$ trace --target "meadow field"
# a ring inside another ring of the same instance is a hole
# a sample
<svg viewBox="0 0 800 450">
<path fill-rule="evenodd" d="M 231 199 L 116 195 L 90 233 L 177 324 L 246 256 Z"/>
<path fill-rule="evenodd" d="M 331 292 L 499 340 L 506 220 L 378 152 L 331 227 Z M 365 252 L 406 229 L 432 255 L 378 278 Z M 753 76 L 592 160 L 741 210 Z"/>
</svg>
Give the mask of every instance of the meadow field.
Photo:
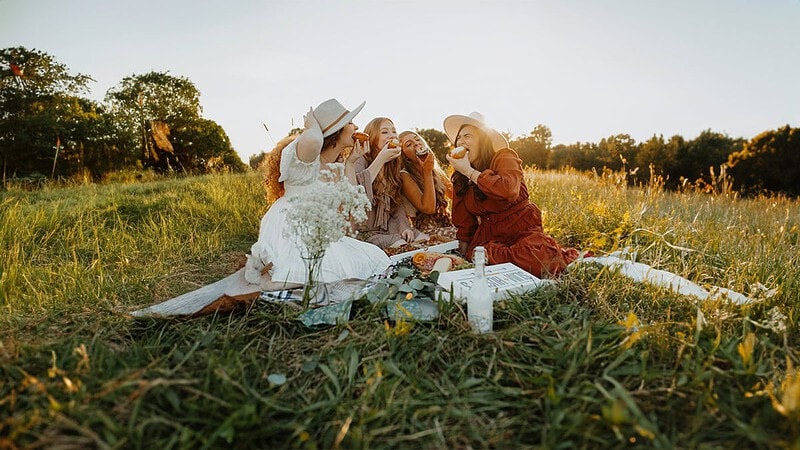
<svg viewBox="0 0 800 450">
<path fill-rule="evenodd" d="M 755 302 L 739 306 L 725 300 L 703 301 L 630 280 L 601 267 L 581 266 L 563 275 L 554 287 L 509 298 L 495 306 L 494 332 L 482 336 L 471 333 L 461 304 L 441 304 L 439 318 L 431 322 L 393 323 L 386 320 L 383 305 L 357 300 L 349 322 L 309 330 L 296 319 L 299 309 L 285 304 L 260 302 L 234 313 L 187 319 L 134 319 L 127 313 L 176 296 L 227 276 L 244 264 L 244 254 L 257 237 L 260 218 L 267 208 L 259 173 L 214 175 L 143 182 L 0 191 L 0 448 L 570 448 L 800 448 L 800 335 L 796 324 L 800 310 L 800 201 L 780 197 L 741 199 L 731 195 L 663 191 L 660 186 L 626 187 L 623 174 L 590 175 L 529 170 L 526 175 L 531 197 L 543 210 L 545 230 L 563 243 L 600 254 L 629 247 L 640 261 L 681 275 L 701 285 L 725 287 L 751 296 Z"/>
</svg>

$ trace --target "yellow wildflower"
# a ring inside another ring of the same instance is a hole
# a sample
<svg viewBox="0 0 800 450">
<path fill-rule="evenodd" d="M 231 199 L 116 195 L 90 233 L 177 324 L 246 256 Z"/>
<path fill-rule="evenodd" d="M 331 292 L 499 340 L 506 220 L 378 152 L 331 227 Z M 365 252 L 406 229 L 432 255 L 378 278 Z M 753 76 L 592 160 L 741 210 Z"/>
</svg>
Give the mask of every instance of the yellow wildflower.
<svg viewBox="0 0 800 450">
<path fill-rule="evenodd" d="M 742 360 L 744 366 L 748 369 L 752 366 L 752 356 L 756 339 L 755 334 L 751 332 L 744 338 L 744 340 L 737 346 L 737 350 Z"/>
<path fill-rule="evenodd" d="M 630 348 L 639 340 L 646 335 L 646 332 L 641 325 L 635 313 L 630 312 L 624 321 L 617 322 L 624 327 L 629 334 L 623 340 L 620 344 L 623 348 Z"/>
<path fill-rule="evenodd" d="M 407 336 L 413 327 L 412 323 L 400 318 L 395 323 L 394 327 L 391 326 L 388 321 L 384 321 L 385 329 L 388 335 L 393 335 L 399 337 Z"/>
</svg>

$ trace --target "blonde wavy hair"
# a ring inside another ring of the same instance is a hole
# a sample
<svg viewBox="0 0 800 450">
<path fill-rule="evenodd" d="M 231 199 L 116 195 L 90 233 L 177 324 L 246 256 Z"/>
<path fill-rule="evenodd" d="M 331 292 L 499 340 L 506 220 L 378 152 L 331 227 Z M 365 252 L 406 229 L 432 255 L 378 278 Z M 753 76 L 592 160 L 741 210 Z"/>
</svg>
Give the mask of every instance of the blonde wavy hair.
<svg viewBox="0 0 800 450">
<path fill-rule="evenodd" d="M 442 168 L 434 153 L 431 150 L 428 157 L 434 158 L 434 163 L 433 174 L 436 202 L 436 214 L 448 215 L 448 204 L 447 191 L 450 184 L 449 176 Z M 401 157 L 404 162 L 404 167 L 420 189 L 421 191 L 424 186 L 424 178 L 418 165 L 414 163 L 403 155 Z M 411 135 L 417 136 L 423 143 L 425 147 L 430 148 L 424 138 L 419 134 L 409 129 L 398 134 L 400 139 L 406 136 Z"/>
<path fill-rule="evenodd" d="M 402 157 L 387 162 L 381 169 L 373 182 L 373 192 L 378 199 L 385 193 L 393 201 L 399 198 L 401 182 L 400 172 L 403 166 Z M 364 128 L 364 132 L 370 136 L 369 141 L 371 149 L 371 153 L 365 156 L 368 162 L 367 166 L 372 163 L 377 155 L 382 150 L 377 146 L 381 125 L 385 121 L 393 122 L 388 117 L 376 117 L 369 122 Z"/>
</svg>

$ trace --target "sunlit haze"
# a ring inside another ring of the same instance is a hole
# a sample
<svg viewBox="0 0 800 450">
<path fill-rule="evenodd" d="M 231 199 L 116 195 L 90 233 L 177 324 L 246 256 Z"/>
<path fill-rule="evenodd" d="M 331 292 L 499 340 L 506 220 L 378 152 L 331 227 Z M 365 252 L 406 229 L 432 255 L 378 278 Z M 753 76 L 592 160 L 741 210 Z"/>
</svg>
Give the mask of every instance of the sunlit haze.
<svg viewBox="0 0 800 450">
<path fill-rule="evenodd" d="M 368 102 L 355 121 L 361 128 L 374 116 L 389 116 L 399 128 L 434 128 L 440 130 L 445 116 L 480 111 L 495 128 L 521 137 L 541 123 L 551 129 L 554 144 L 590 143 L 622 132 L 641 142 L 656 134 L 693 138 L 706 129 L 746 138 L 787 124 L 800 127 L 800 26 L 800 1 L 555 1 L 199 1 L 0 0 L 0 48 L 21 46 L 46 52 L 75 72 L 93 76 L 90 98 L 99 100 L 125 77 L 159 70 L 190 79 L 200 91 L 203 116 L 222 125 L 243 160 L 270 147 L 294 126 L 301 126 L 304 112 L 331 96 L 349 107 Z"/>
</svg>

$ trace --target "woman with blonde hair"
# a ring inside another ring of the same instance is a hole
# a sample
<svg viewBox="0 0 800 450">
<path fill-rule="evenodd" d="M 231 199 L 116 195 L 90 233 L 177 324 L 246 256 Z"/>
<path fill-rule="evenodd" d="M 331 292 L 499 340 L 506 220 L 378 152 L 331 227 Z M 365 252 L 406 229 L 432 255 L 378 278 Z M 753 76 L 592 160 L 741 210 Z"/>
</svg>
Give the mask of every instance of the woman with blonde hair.
<svg viewBox="0 0 800 450">
<path fill-rule="evenodd" d="M 283 288 L 287 284 L 305 284 L 308 277 L 307 267 L 295 240 L 291 238 L 287 220 L 287 211 L 293 198 L 309 193 L 320 186 L 320 170 L 327 168 L 330 163 L 345 162 L 345 173 L 352 183 L 365 183 L 369 172 L 357 174 L 354 169 L 354 164 L 368 148 L 354 142 L 353 133 L 359 128 L 351 121 L 363 107 L 364 102 L 351 112 L 334 99 L 330 99 L 309 111 L 304 118 L 304 131 L 295 138 L 289 137 L 281 141 L 277 147 L 283 147 L 267 157 L 266 164 L 273 169 L 266 175 L 271 178 L 267 183 L 267 197 L 274 202 L 262 218 L 258 240 L 251 248 L 245 269 L 245 278 L 248 282 L 260 285 L 264 291 Z M 377 246 L 346 236 L 329 245 L 322 260 L 319 281 L 327 282 L 351 278 L 365 279 L 384 270 L 390 264 L 387 255 Z M 347 149 L 353 149 L 346 160 L 343 155 Z"/>
<path fill-rule="evenodd" d="M 454 169 L 453 179 L 454 193 L 452 213 L 453 222 L 458 230 L 459 247 L 464 255 L 470 257 L 475 246 L 484 246 L 489 264 L 510 262 L 536 276 L 557 276 L 573 261 L 580 257 L 577 249 L 561 247 L 551 236 L 544 233 L 540 208 L 530 202 L 520 160 L 516 152 L 510 148 L 504 136 L 495 130 L 486 126 L 481 114 L 474 112 L 468 116 L 452 115 L 444 120 L 445 133 L 454 145 L 466 149 L 466 156 L 454 157 L 452 152 L 446 157 Z"/>
<path fill-rule="evenodd" d="M 364 127 L 364 132 L 368 134 L 368 151 L 355 164 L 356 173 L 369 170 L 371 181 L 363 185 L 372 199 L 372 208 L 368 215 L 367 221 L 358 228 L 359 238 L 385 249 L 417 241 L 427 240 L 428 236 L 413 228 L 406 214 L 401 199 L 401 171 L 402 167 L 401 152 L 395 126 L 391 119 L 384 117 L 376 117 Z"/>
<path fill-rule="evenodd" d="M 451 181 L 426 142 L 423 137 L 414 131 L 407 130 L 400 133 L 399 138 L 403 156 L 403 167 L 400 171 L 401 181 L 401 189 L 404 197 L 403 202 L 407 216 L 412 220 L 414 227 L 426 234 L 437 237 L 442 240 L 451 240 L 455 239 L 456 230 L 452 223 L 448 206 L 453 194 Z"/>
</svg>

